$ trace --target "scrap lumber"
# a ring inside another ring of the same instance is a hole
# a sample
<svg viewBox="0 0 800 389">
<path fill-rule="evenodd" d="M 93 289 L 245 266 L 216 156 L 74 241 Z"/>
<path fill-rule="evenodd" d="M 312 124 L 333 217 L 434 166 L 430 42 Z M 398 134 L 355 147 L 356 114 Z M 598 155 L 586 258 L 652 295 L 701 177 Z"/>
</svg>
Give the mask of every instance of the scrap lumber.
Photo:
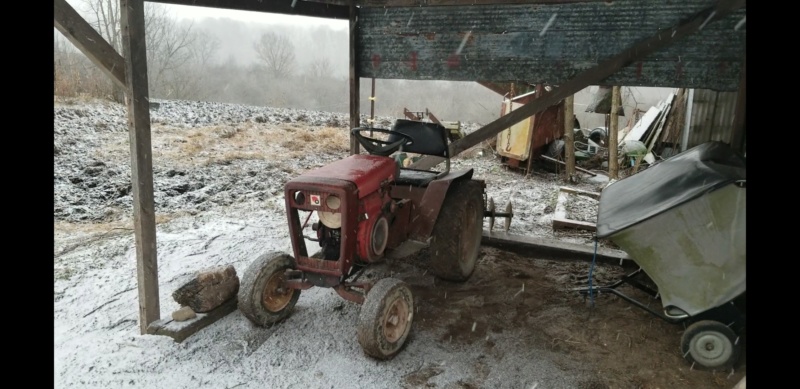
<svg viewBox="0 0 800 389">
<path fill-rule="evenodd" d="M 168 336 L 174 339 L 175 342 L 180 343 L 190 336 L 220 319 L 237 309 L 238 298 L 232 298 L 218 307 L 207 313 L 197 313 L 195 317 L 184 321 L 178 321 L 171 318 L 158 320 L 150 324 L 147 328 L 147 334 Z"/>
<path fill-rule="evenodd" d="M 553 219 L 553 229 L 576 229 L 590 231 L 596 231 L 596 223 L 582 221 L 569 219 L 566 213 L 566 203 L 570 195 L 577 195 L 588 196 L 599 200 L 601 194 L 567 187 L 560 187 L 557 203 Z"/>
</svg>

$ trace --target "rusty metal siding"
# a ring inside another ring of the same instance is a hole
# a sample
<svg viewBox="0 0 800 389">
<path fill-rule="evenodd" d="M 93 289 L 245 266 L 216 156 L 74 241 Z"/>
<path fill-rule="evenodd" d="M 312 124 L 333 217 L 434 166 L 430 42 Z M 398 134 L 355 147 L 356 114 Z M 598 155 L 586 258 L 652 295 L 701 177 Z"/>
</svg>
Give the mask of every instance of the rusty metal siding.
<svg viewBox="0 0 800 389">
<path fill-rule="evenodd" d="M 730 143 L 733 127 L 733 122 L 736 104 L 737 92 L 719 92 L 708 90 L 696 89 L 693 96 L 689 138 L 687 144 L 687 149 L 709 141 L 719 141 Z"/>
<path fill-rule="evenodd" d="M 560 84 L 639 41 L 675 24 L 716 2 L 712 0 L 618 0 L 609 5 L 597 2 L 565 4 L 460 6 L 400 8 L 360 8 L 357 26 L 357 72 L 362 77 L 431 80 L 475 81 L 480 80 L 503 82 L 523 80 L 531 83 Z M 726 18 L 712 23 L 685 39 L 621 70 L 604 82 L 609 85 L 705 88 L 719 90 L 736 90 L 747 35 L 745 25 L 735 28 L 747 13 L 743 9 Z"/>
</svg>

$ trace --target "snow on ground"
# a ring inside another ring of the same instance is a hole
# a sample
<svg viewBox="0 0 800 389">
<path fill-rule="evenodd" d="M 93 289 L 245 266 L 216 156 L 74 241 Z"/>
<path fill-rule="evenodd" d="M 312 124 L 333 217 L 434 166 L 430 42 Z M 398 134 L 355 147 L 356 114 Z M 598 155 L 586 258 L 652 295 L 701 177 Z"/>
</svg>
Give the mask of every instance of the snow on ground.
<svg viewBox="0 0 800 389">
<path fill-rule="evenodd" d="M 493 367 L 480 380 L 486 388 L 575 388 L 580 377 L 564 370 L 543 350 L 515 351 L 499 358 L 485 355 L 475 346 L 467 345 L 455 352 L 440 345 L 435 333 L 412 333 L 405 350 L 390 362 L 379 363 L 363 355 L 354 335 L 359 306 L 347 303 L 330 290 L 317 288 L 303 292 L 293 314 L 283 323 L 270 329 L 255 328 L 239 313 L 229 315 L 180 344 L 167 337 L 139 335 L 136 255 L 131 223 L 132 201 L 126 110 L 113 103 L 83 101 L 59 102 L 54 103 L 54 357 L 55 388 L 185 388 L 201 386 L 215 388 L 250 387 L 319 388 L 395 388 L 412 372 L 449 367 L 427 381 L 441 387 L 458 387 L 481 373 L 473 367 L 482 363 Z M 290 251 L 281 188 L 289 178 L 347 155 L 347 149 L 321 146 L 317 138 L 331 135 L 331 128 L 344 132 L 348 123 L 347 115 L 213 103 L 158 101 L 160 107 L 152 109 L 154 181 L 157 221 L 157 244 L 161 318 L 167 318 L 179 307 L 170 294 L 201 268 L 232 264 L 239 275 L 259 255 L 271 250 Z M 529 177 L 505 168 L 489 153 L 454 159 L 452 169 L 475 168 L 475 178 L 486 179 L 488 194 L 501 212 L 510 200 L 514 213 L 510 233 L 547 237 L 591 245 L 591 234 L 554 233 L 551 224 L 558 186 L 565 184 L 555 175 L 538 169 Z M 515 339 L 491 333 L 500 350 Z M 596 191 L 600 183 L 585 182 L 569 186 Z M 379 118 L 387 128 L 393 118 Z M 251 136 L 267 141 L 256 144 Z M 480 127 L 470 124 L 467 132 Z M 499 218 L 494 228 L 504 225 Z"/>
</svg>

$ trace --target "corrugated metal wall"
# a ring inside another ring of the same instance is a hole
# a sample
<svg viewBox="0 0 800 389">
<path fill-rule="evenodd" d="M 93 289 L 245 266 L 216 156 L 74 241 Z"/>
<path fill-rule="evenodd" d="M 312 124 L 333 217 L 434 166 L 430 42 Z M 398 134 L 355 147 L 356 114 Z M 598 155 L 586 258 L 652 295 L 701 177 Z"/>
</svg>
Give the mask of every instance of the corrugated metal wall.
<svg viewBox="0 0 800 389">
<path fill-rule="evenodd" d="M 638 42 L 674 25 L 701 10 L 716 4 L 714 0 L 617 0 L 609 4 L 600 2 L 557 4 L 391 8 L 360 8 L 357 29 L 357 73 L 362 77 L 426 80 L 493 81 L 521 81 L 558 85 Z M 747 12 L 742 9 L 724 19 L 711 23 L 685 39 L 619 71 L 603 82 L 610 85 L 703 88 L 732 91 L 737 89 L 746 38 L 746 25 L 741 23 Z"/>
<path fill-rule="evenodd" d="M 689 137 L 687 145 L 690 148 L 709 141 L 720 141 L 729 143 L 732 135 L 737 95 L 737 92 L 719 92 L 703 89 L 695 89 L 692 102 L 690 128 Z"/>
</svg>

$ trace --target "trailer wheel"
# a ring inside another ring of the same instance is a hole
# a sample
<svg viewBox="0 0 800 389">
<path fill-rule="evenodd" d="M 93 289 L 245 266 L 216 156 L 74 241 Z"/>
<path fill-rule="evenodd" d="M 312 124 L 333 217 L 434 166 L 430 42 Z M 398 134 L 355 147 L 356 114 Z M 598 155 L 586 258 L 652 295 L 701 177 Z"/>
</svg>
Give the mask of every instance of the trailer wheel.
<svg viewBox="0 0 800 389">
<path fill-rule="evenodd" d="M 300 296 L 300 290 L 286 288 L 283 284 L 286 280 L 284 274 L 286 270 L 296 268 L 295 260 L 288 254 L 277 252 L 270 252 L 259 257 L 249 265 L 243 275 L 238 293 L 238 308 L 249 320 L 258 325 L 265 326 L 278 322 L 286 318 L 291 312 Z"/>
<path fill-rule="evenodd" d="M 481 184 L 471 179 L 454 183 L 445 199 L 433 230 L 431 245 L 429 250 L 431 271 L 435 276 L 450 281 L 465 281 L 470 277 L 474 270 L 479 250 L 483 226 L 483 193 Z"/>
<path fill-rule="evenodd" d="M 738 360 L 741 350 L 741 345 L 737 336 L 729 327 L 722 323 L 711 320 L 703 320 L 691 324 L 682 335 L 681 350 L 685 359 L 691 363 L 695 363 L 706 369 L 715 370 L 727 370 L 733 367 Z"/>
<path fill-rule="evenodd" d="M 364 352 L 371 357 L 382 360 L 390 359 L 398 353 L 406 341 L 412 324 L 414 309 L 414 303 L 412 293 L 405 283 L 398 279 L 386 278 L 378 281 L 369 291 L 360 312 L 357 333 L 359 342 Z"/>
</svg>

